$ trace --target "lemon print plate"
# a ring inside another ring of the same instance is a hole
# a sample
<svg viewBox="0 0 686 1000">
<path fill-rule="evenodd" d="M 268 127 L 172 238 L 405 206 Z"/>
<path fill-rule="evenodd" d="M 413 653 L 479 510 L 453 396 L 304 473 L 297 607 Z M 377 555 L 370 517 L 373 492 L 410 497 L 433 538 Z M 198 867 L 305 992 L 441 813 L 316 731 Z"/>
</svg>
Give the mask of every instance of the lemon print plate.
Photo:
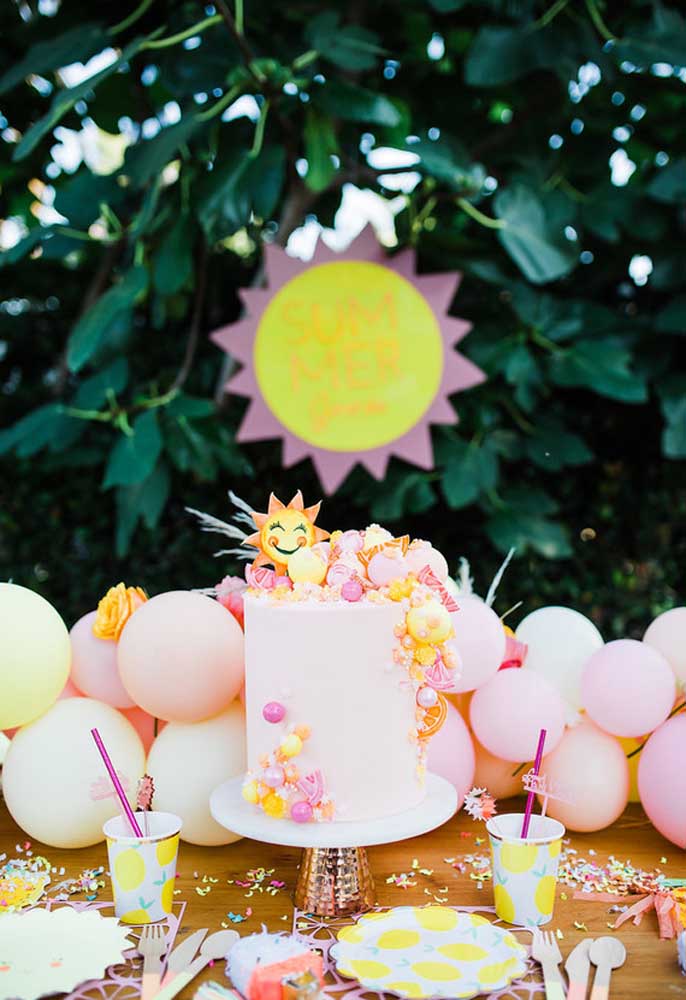
<svg viewBox="0 0 686 1000">
<path fill-rule="evenodd" d="M 330 953 L 340 975 L 358 980 L 364 988 L 408 998 L 448 998 L 464 1000 L 505 987 L 527 971 L 526 950 L 511 933 L 476 914 L 459 912 L 449 907 L 431 906 L 422 908 L 407 906 L 363 915 L 355 924 L 342 929 Z"/>
</svg>

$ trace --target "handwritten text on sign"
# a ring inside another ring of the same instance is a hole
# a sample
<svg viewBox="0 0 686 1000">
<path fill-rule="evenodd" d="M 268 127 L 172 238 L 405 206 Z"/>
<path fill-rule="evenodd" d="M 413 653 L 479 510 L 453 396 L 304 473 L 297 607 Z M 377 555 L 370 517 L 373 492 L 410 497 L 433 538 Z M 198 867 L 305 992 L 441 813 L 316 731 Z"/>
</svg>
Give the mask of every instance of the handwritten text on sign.
<svg viewBox="0 0 686 1000">
<path fill-rule="evenodd" d="M 432 309 L 414 285 L 390 269 L 372 262 L 344 261 L 312 266 L 283 286 L 267 306 L 259 322 L 254 347 L 255 372 L 263 398 L 275 417 L 296 436 L 324 450 L 356 452 L 378 447 L 402 436 L 422 418 L 439 391 L 443 367 L 443 348 L 440 330 Z"/>
</svg>

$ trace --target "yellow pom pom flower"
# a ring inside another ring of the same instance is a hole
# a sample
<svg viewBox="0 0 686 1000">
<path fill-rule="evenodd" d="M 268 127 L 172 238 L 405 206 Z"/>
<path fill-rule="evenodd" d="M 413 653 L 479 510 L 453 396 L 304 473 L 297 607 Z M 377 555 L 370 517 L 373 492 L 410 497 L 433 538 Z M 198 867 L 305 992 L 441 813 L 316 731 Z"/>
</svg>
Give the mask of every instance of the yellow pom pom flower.
<svg viewBox="0 0 686 1000">
<path fill-rule="evenodd" d="M 284 757 L 290 758 L 299 755 L 302 750 L 303 744 L 302 739 L 295 733 L 291 733 L 282 741 L 279 748 Z"/>
<path fill-rule="evenodd" d="M 432 646 L 427 645 L 423 645 L 416 648 L 414 655 L 417 662 L 424 666 L 431 666 L 435 661 L 437 656 L 436 651 Z"/>
<path fill-rule="evenodd" d="M 259 796 L 257 783 L 255 780 L 251 780 L 244 785 L 242 789 L 242 796 L 245 801 L 253 804 L 257 804 L 259 800 Z"/>
<path fill-rule="evenodd" d="M 286 813 L 287 805 L 283 798 L 273 791 L 262 799 L 261 806 L 267 816 L 278 819 L 283 818 Z"/>
</svg>

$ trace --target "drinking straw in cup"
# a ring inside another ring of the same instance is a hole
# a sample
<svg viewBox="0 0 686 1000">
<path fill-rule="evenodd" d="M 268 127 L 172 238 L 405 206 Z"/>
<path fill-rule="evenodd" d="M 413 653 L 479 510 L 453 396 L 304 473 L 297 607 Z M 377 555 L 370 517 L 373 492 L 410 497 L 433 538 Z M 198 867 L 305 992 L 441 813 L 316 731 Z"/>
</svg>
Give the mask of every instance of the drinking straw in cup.
<svg viewBox="0 0 686 1000">
<path fill-rule="evenodd" d="M 91 733 L 105 765 L 114 788 L 125 814 L 132 831 L 137 837 L 141 838 L 143 834 L 125 794 L 97 728 L 92 728 Z"/>
<path fill-rule="evenodd" d="M 139 925 L 162 920 L 171 913 L 173 905 L 180 831 L 183 823 L 178 816 L 170 813 L 152 811 L 147 814 L 150 834 L 140 838 L 132 835 L 123 816 L 117 815 L 105 823 L 103 829 L 106 839 L 116 916 L 124 923 Z"/>
<path fill-rule="evenodd" d="M 527 838 L 535 796 L 535 791 L 532 789 L 528 793 L 521 833 L 521 838 Z M 535 775 L 539 775 L 542 759 L 544 746 L 547 733 L 546 729 L 541 729 L 540 731 L 536 755 L 533 770 Z"/>
<path fill-rule="evenodd" d="M 558 866 L 565 826 L 549 816 L 531 815 L 529 833 L 525 839 L 521 834 L 523 814 L 517 813 L 498 816 L 496 824 L 492 818 L 485 826 L 489 834 L 492 857 L 492 877 L 496 915 L 508 923 L 531 926 L 548 923 L 552 919 Z"/>
</svg>

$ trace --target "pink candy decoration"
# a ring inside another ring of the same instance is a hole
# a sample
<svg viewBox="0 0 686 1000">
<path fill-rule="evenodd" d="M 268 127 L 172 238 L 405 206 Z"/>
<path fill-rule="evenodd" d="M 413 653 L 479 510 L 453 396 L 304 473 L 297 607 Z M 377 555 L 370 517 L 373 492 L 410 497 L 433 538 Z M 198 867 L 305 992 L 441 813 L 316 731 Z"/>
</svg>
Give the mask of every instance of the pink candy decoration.
<svg viewBox="0 0 686 1000">
<path fill-rule="evenodd" d="M 417 693 L 416 700 L 418 705 L 424 708 L 431 708 L 438 702 L 438 696 L 435 690 L 431 687 L 426 686 L 419 689 Z"/>
<path fill-rule="evenodd" d="M 263 717 L 267 723 L 276 724 L 282 721 L 286 713 L 285 707 L 279 702 L 274 701 L 265 704 L 262 711 Z"/>
<path fill-rule="evenodd" d="M 337 539 L 336 548 L 342 552 L 351 552 L 355 553 L 359 551 L 363 548 L 363 539 L 361 533 L 355 530 L 349 530 L 342 533 L 342 535 Z"/>
<path fill-rule="evenodd" d="M 389 584 L 392 580 L 406 577 L 408 570 L 404 557 L 394 557 L 382 551 L 375 554 L 371 559 L 367 568 L 367 574 L 371 582 L 378 587 Z"/>
<path fill-rule="evenodd" d="M 440 583 L 444 583 L 449 575 L 447 562 L 442 554 L 428 543 L 419 541 L 412 544 L 408 550 L 405 557 L 408 572 L 418 574 L 427 565 Z"/>
<path fill-rule="evenodd" d="M 287 586 L 290 590 L 292 587 L 292 582 L 289 577 L 277 575 L 274 569 L 263 567 L 253 568 L 251 565 L 246 566 L 245 575 L 248 586 L 260 590 L 271 590 L 278 586 Z"/>
<path fill-rule="evenodd" d="M 312 820 L 313 814 L 312 806 L 306 801 L 298 801 L 293 804 L 291 808 L 291 818 L 298 823 L 306 823 Z"/>
<path fill-rule="evenodd" d="M 284 769 L 278 765 L 274 765 L 264 769 L 262 781 L 271 788 L 279 788 L 284 784 L 285 776 Z"/>
<path fill-rule="evenodd" d="M 315 805 L 320 802 L 324 794 L 324 781 L 321 771 L 318 769 L 300 779 L 298 783 L 298 788 L 310 804 Z"/>
<path fill-rule="evenodd" d="M 331 586 L 341 586 L 353 577 L 355 573 L 355 569 L 339 559 L 331 565 L 328 570 L 326 580 L 327 584 Z"/>
<path fill-rule="evenodd" d="M 344 583 L 341 589 L 341 596 L 347 601 L 353 603 L 358 602 L 361 598 L 363 594 L 363 588 L 360 582 L 354 579 L 350 579 Z"/>
</svg>

